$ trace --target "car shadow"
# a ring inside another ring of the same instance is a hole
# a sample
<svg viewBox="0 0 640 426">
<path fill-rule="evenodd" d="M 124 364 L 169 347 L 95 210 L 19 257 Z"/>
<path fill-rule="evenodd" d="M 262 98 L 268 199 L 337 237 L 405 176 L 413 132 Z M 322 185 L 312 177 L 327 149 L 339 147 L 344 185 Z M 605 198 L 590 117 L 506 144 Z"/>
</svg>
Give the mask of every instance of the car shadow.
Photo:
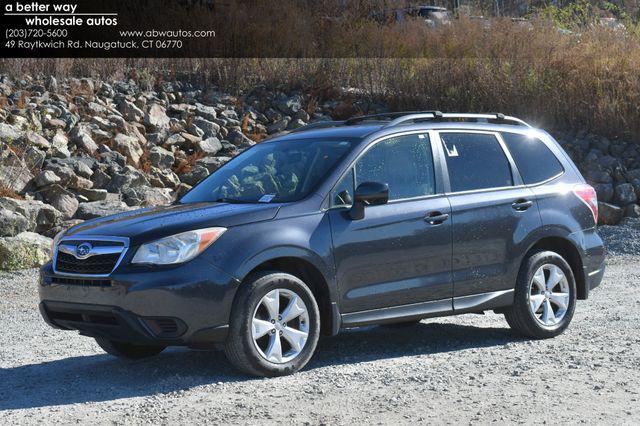
<svg viewBox="0 0 640 426">
<path fill-rule="evenodd" d="M 102 401 L 174 392 L 212 383 L 224 383 L 253 380 L 261 380 L 238 373 L 227 361 L 222 351 L 192 351 L 180 348 L 172 348 L 153 358 L 132 362 L 124 362 L 105 354 L 71 357 L 35 364 L 29 364 L 0 370 L 0 410 L 19 409 Z M 315 355 L 307 369 L 321 368 L 325 366 L 363 362 L 398 357 L 441 353 L 472 348 L 499 346 L 518 340 L 507 328 L 481 328 L 457 324 L 421 323 L 404 326 L 377 326 L 344 331 L 340 335 L 321 339 Z"/>
</svg>

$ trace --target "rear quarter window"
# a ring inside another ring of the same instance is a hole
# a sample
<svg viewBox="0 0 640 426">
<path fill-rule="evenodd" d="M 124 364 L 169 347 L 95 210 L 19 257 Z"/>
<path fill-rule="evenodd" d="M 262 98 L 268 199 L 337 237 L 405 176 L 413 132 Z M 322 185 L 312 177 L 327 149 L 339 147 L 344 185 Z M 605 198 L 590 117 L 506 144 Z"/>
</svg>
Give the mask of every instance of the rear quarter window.
<svg viewBox="0 0 640 426">
<path fill-rule="evenodd" d="M 564 170 L 563 166 L 553 153 L 542 140 L 525 135 L 512 133 L 502 133 L 502 137 L 513 158 L 525 184 L 532 184 L 539 183 L 561 174 Z"/>
</svg>

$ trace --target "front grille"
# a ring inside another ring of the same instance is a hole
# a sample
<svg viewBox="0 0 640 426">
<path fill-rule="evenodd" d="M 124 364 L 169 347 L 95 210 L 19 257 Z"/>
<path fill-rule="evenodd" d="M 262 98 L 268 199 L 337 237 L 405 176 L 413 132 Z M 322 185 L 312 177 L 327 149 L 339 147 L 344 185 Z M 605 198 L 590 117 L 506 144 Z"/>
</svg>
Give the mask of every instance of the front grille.
<svg viewBox="0 0 640 426">
<path fill-rule="evenodd" d="M 47 310 L 50 320 L 57 321 L 79 323 L 113 326 L 118 325 L 117 319 L 112 315 L 107 313 L 86 313 L 68 312 L 51 310 Z"/>
<path fill-rule="evenodd" d="M 94 247 L 124 247 L 124 243 L 115 241 L 90 240 L 91 245 Z M 64 240 L 63 243 L 72 245 L 76 246 L 82 244 L 88 240 Z"/>
<path fill-rule="evenodd" d="M 68 285 L 72 285 L 94 287 L 107 287 L 111 286 L 111 281 L 109 280 L 86 279 L 82 278 L 74 278 L 60 277 L 54 276 L 56 277 L 52 277 L 51 284 Z"/>
<path fill-rule="evenodd" d="M 56 271 L 69 273 L 93 275 L 110 274 L 115 267 L 121 254 L 119 253 L 92 256 L 85 259 L 79 259 L 74 256 L 64 252 L 58 251 L 56 262 Z"/>
</svg>

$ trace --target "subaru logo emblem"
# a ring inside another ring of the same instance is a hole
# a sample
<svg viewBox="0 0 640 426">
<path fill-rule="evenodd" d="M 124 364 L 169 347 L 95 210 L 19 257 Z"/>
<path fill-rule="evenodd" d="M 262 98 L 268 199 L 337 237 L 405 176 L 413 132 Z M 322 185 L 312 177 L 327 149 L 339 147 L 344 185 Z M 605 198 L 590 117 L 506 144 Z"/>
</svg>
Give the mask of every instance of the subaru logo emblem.
<svg viewBox="0 0 640 426">
<path fill-rule="evenodd" d="M 79 258 L 87 258 L 90 253 L 93 247 L 90 243 L 85 242 L 81 244 L 76 247 L 76 257 Z"/>
</svg>

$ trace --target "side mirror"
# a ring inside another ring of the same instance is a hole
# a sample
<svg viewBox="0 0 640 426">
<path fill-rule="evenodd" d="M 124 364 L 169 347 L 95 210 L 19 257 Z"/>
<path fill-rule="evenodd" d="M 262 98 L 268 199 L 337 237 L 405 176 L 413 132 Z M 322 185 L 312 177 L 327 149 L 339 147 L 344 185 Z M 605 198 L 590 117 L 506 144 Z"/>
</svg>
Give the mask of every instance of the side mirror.
<svg viewBox="0 0 640 426">
<path fill-rule="evenodd" d="M 363 182 L 356 188 L 355 195 L 355 199 L 349 213 L 352 220 L 359 220 L 364 218 L 364 209 L 366 205 L 376 205 L 387 204 L 389 197 L 389 189 L 388 184 L 375 182 Z"/>
</svg>

